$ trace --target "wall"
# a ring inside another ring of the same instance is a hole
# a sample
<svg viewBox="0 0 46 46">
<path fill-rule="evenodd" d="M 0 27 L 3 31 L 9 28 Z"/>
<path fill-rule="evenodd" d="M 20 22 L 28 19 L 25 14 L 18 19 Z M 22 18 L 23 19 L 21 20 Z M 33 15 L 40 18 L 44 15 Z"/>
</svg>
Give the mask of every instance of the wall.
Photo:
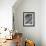
<svg viewBox="0 0 46 46">
<path fill-rule="evenodd" d="M 15 23 L 14 21 L 15 26 L 15 29 L 19 31 L 17 32 L 22 32 L 23 33 L 23 37 L 29 39 L 34 40 L 36 45 L 37 46 L 41 46 L 41 1 L 39 0 L 23 0 L 17 8 L 16 9 L 16 5 L 14 5 L 15 7 L 13 8 L 14 14 Z M 23 12 L 29 12 L 27 11 L 31 12 L 35 12 L 35 27 L 23 27 Z"/>
<path fill-rule="evenodd" d="M 6 27 L 10 29 L 12 28 L 12 8 L 13 4 L 17 1 L 15 0 L 0 0 L 0 27 Z"/>
<path fill-rule="evenodd" d="M 42 0 L 41 3 L 41 37 L 42 39 L 41 38 L 42 42 L 42 46 L 46 46 L 46 0 Z"/>
</svg>

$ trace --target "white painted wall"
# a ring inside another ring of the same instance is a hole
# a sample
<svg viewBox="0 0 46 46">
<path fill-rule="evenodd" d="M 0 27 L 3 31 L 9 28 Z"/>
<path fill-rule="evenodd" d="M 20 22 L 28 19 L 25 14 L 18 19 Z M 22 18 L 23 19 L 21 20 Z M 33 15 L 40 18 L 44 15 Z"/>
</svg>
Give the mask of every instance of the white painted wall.
<svg viewBox="0 0 46 46">
<path fill-rule="evenodd" d="M 36 44 L 36 46 L 41 46 L 41 33 L 40 32 L 41 32 L 41 22 L 40 22 L 41 20 L 40 19 L 41 19 L 40 11 L 41 12 L 41 3 L 40 3 L 40 0 L 23 0 L 23 2 L 20 4 L 17 9 L 15 9 L 14 15 L 15 15 L 15 27 L 18 30 L 18 32 L 22 32 L 24 35 L 25 38 L 27 37 L 28 39 L 31 39 L 34 40 Z M 35 12 L 35 27 L 23 27 L 23 12 L 25 11 L 25 12 L 28 12 L 29 11 L 29 12 Z M 16 7 L 15 7 L 16 8 Z"/>
<path fill-rule="evenodd" d="M 12 28 L 12 7 L 16 1 L 17 0 L 0 0 L 0 27 L 6 27 L 10 29 Z"/>
<path fill-rule="evenodd" d="M 36 46 L 42 46 L 46 46 L 46 35 L 45 37 L 46 33 L 46 20 L 45 22 L 46 18 L 46 12 L 45 14 L 46 10 L 46 4 L 45 6 L 46 2 L 45 0 L 23 0 L 17 8 L 16 7 L 16 5 L 14 5 L 15 7 L 13 7 L 14 16 L 16 17 L 14 17 L 15 21 L 15 29 L 19 30 L 18 31 L 18 32 L 22 32 L 25 38 L 28 37 L 26 38 L 31 39 L 35 41 Z M 28 12 L 35 12 L 35 27 L 23 27 L 23 14 L 24 10 L 26 12 L 30 11 Z M 17 3 L 16 2 L 16 4 L 17 4 Z M 41 45 L 41 44 L 42 44 L 43 45 Z"/>
<path fill-rule="evenodd" d="M 42 0 L 41 3 L 41 34 L 42 42 L 42 46 L 46 46 L 46 0 Z"/>
</svg>

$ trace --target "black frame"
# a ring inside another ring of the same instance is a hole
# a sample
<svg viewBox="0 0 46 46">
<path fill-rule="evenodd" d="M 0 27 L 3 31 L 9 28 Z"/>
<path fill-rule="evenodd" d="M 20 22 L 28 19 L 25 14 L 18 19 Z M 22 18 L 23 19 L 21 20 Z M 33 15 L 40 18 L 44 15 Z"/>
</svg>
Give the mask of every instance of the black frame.
<svg viewBox="0 0 46 46">
<path fill-rule="evenodd" d="M 35 12 L 23 12 L 23 26 L 26 27 L 34 27 L 35 25 Z M 29 14 L 30 14 L 32 18 L 32 21 L 29 21 L 33 23 L 29 25 L 25 25 L 25 17 L 28 13 Z M 25 14 L 26 14 L 26 15 L 25 15 Z"/>
</svg>

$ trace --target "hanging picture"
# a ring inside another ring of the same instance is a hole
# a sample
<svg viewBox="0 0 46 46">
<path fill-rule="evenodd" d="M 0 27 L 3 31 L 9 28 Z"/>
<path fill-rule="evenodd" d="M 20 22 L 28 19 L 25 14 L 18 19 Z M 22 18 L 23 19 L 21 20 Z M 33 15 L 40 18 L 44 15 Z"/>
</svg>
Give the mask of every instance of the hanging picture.
<svg viewBox="0 0 46 46">
<path fill-rule="evenodd" d="M 23 26 L 28 27 L 34 27 L 35 25 L 35 12 L 23 12 Z"/>
</svg>

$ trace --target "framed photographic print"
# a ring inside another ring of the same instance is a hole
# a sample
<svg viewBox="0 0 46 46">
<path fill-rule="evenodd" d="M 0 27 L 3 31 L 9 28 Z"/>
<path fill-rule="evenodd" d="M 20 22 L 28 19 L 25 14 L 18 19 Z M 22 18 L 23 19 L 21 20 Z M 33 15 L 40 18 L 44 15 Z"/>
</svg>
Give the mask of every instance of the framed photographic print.
<svg viewBox="0 0 46 46">
<path fill-rule="evenodd" d="M 28 27 L 34 27 L 35 25 L 35 12 L 23 12 L 23 26 Z"/>
</svg>

